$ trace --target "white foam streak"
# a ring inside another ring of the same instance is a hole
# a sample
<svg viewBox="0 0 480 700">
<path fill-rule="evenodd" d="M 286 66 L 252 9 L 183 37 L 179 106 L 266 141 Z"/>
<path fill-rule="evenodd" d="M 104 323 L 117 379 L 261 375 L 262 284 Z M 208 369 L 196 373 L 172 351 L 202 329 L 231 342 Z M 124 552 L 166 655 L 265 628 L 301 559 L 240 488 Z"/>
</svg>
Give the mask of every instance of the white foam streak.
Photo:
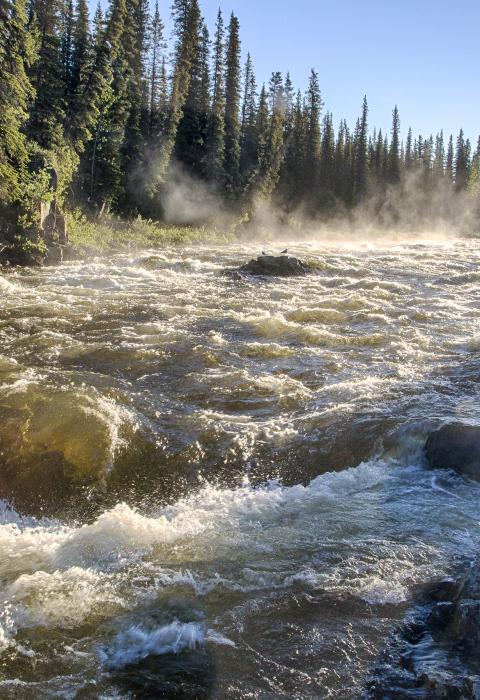
<svg viewBox="0 0 480 700">
<path fill-rule="evenodd" d="M 107 666 L 111 668 L 120 668 L 127 665 L 138 663 L 150 656 L 158 656 L 168 654 L 178 654 L 187 650 L 191 651 L 207 643 L 234 647 L 235 643 L 214 630 L 207 629 L 195 622 L 183 623 L 176 620 L 169 624 L 153 630 L 147 630 L 139 626 L 132 627 L 125 631 L 118 634 L 110 648 L 100 650 L 100 660 Z"/>
<path fill-rule="evenodd" d="M 148 517 L 122 503 L 101 515 L 94 523 L 77 528 L 60 527 L 55 523 L 48 525 L 41 521 L 23 526 L 19 521 L 0 525 L 0 542 L 3 554 L 0 570 L 4 576 L 23 572 L 30 574 L 39 569 L 68 572 L 80 566 L 82 570 L 101 572 L 119 571 L 148 557 L 154 547 L 174 547 L 181 542 L 191 550 L 207 554 L 212 536 L 223 546 L 234 547 L 246 538 L 245 546 L 255 545 L 249 534 L 256 522 L 261 522 L 264 528 L 273 527 L 290 512 L 298 514 L 306 510 L 318 510 L 322 502 L 333 502 L 372 487 L 388 477 L 388 469 L 383 463 L 368 463 L 355 469 L 320 476 L 307 486 L 284 487 L 274 481 L 263 488 L 254 489 L 249 484 L 234 490 L 216 488 L 208 485 L 197 494 L 163 510 L 157 517 Z M 20 577 L 20 587 L 25 586 L 25 580 Z"/>
</svg>

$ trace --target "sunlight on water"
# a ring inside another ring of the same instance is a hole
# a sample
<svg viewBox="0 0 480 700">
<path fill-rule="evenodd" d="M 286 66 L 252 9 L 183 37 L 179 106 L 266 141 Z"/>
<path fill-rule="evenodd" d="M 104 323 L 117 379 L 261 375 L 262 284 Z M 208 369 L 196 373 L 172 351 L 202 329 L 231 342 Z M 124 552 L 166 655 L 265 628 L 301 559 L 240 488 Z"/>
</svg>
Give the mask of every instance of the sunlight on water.
<svg viewBox="0 0 480 700">
<path fill-rule="evenodd" d="M 252 245 L 151 251 L 38 270 L 0 272 L 0 441 L 1 447 L 0 500 L 0 696 L 4 698 L 282 698 L 355 697 L 421 587 L 477 553 L 480 535 L 479 487 L 452 474 L 426 471 L 422 451 L 426 435 L 443 420 L 455 418 L 478 424 L 477 390 L 479 373 L 478 242 L 446 240 L 350 244 L 293 243 L 289 251 L 316 266 L 312 276 L 286 280 L 240 280 L 222 273 L 259 253 Z"/>
</svg>

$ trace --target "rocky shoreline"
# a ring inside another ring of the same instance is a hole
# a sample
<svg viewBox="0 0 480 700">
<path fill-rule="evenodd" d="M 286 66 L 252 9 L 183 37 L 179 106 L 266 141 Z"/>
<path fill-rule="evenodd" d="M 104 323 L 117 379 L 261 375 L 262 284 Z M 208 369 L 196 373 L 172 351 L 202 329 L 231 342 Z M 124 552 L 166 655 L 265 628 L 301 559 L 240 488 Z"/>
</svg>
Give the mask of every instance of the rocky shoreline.
<svg viewBox="0 0 480 700">
<path fill-rule="evenodd" d="M 370 675 L 363 698 L 370 700 L 383 700 L 387 698 L 434 698 L 440 700 L 475 700 L 480 697 L 480 682 L 478 678 L 480 655 L 480 561 L 470 562 L 463 573 L 459 571 L 431 584 L 418 596 L 413 610 L 404 624 L 396 633 L 389 648 Z"/>
<path fill-rule="evenodd" d="M 449 576 L 433 582 L 418 594 L 404 624 L 396 632 L 390 646 L 370 675 L 363 698 L 370 700 L 384 700 L 388 698 L 429 698 L 441 700 L 477 700 L 480 696 L 480 682 L 478 674 L 480 666 L 480 559 L 456 565 Z M 480 427 L 454 422 L 445 425 L 430 434 L 426 441 L 424 451 L 427 467 L 432 470 L 450 469 L 467 478 L 480 480 Z"/>
</svg>

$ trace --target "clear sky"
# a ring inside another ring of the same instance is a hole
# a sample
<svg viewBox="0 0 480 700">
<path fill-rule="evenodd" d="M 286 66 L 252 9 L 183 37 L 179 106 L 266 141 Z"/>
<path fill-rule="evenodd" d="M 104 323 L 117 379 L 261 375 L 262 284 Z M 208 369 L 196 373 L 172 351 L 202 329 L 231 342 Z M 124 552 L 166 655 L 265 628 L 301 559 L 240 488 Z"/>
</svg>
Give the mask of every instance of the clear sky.
<svg viewBox="0 0 480 700">
<path fill-rule="evenodd" d="M 325 107 L 333 112 L 335 124 L 343 116 L 353 126 L 360 112 L 363 95 L 367 94 L 370 110 L 370 125 L 390 129 L 392 107 L 398 104 L 404 134 L 410 125 L 425 136 L 443 129 L 448 134 L 463 127 L 466 135 L 476 141 L 480 131 L 480 0 L 342 0 L 199 0 L 211 32 L 219 5 L 227 17 L 233 9 L 240 21 L 243 53 L 251 51 L 259 84 L 266 81 L 273 70 L 289 71 L 296 86 L 305 89 L 310 68 L 315 67 L 319 74 Z M 166 21 L 169 14 L 169 1 L 160 1 L 160 9 Z"/>
</svg>

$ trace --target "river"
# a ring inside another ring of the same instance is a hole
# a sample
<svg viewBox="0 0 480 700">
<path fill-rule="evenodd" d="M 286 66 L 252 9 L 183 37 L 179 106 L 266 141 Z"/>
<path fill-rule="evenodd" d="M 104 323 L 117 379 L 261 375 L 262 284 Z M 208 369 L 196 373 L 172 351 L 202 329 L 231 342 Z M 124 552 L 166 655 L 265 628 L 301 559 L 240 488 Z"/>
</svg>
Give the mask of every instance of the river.
<svg viewBox="0 0 480 700">
<path fill-rule="evenodd" d="M 421 454 L 428 433 L 447 419 L 479 424 L 478 383 L 480 376 L 480 247 L 477 240 L 449 239 L 291 243 L 289 251 L 315 266 L 315 274 L 293 279 L 238 279 L 223 272 L 260 253 L 254 244 L 178 248 L 122 254 L 49 268 L 0 272 L 0 529 L 0 697 L 7 700 L 149 698 L 258 700 L 362 697 L 367 680 L 423 586 L 475 555 L 480 540 L 480 486 L 449 473 L 427 471 Z"/>
</svg>

